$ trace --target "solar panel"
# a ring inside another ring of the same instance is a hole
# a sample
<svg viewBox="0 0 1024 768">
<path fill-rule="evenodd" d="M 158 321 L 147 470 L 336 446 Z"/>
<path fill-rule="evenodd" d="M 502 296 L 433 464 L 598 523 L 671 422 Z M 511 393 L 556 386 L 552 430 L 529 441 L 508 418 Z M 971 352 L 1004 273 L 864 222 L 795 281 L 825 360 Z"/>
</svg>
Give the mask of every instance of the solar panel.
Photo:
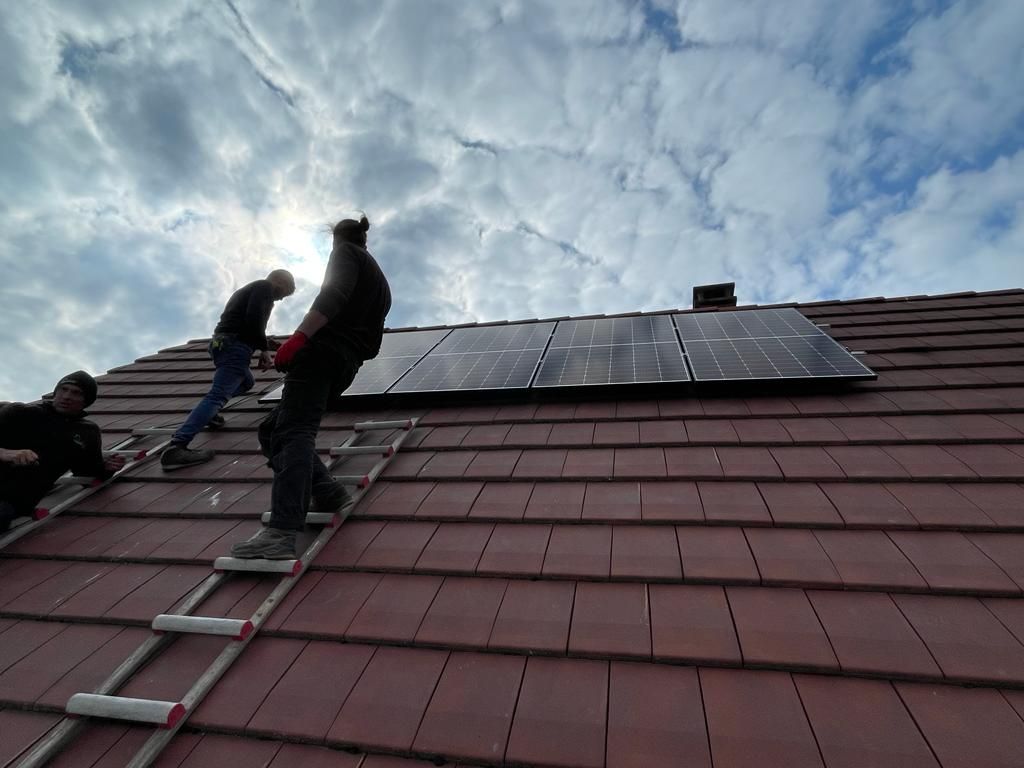
<svg viewBox="0 0 1024 768">
<path fill-rule="evenodd" d="M 363 363 L 352 383 L 341 396 L 348 396 L 384 393 L 440 341 L 449 333 L 449 329 L 387 332 L 383 335 L 380 352 L 376 358 Z M 283 384 L 260 398 L 260 402 L 272 402 L 280 400 L 283 389 Z"/>
<path fill-rule="evenodd" d="M 874 378 L 875 374 L 795 309 L 794 308 L 689 314 L 676 314 L 674 318 L 696 381 L 828 378 L 857 379 Z"/>
<path fill-rule="evenodd" d="M 688 381 L 689 376 L 669 317 L 665 315 L 560 321 L 534 382 L 534 387 L 580 386 Z"/>
<path fill-rule="evenodd" d="M 353 383 L 342 395 L 347 396 L 384 393 L 440 341 L 450 332 L 446 329 L 433 330 L 384 333 L 380 352 L 377 357 L 363 363 Z"/>
<path fill-rule="evenodd" d="M 393 393 L 432 392 L 464 390 L 520 389 L 528 387 L 555 323 L 546 322 L 456 329 L 389 390 Z"/>
</svg>

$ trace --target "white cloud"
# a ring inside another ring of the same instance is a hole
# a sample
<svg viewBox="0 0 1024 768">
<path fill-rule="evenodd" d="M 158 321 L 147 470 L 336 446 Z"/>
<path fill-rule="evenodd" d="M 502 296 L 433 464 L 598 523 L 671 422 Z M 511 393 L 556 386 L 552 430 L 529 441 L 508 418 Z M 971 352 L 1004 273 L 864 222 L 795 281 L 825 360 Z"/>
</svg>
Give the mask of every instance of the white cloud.
<svg viewBox="0 0 1024 768">
<path fill-rule="evenodd" d="M 78 3 L 48 0 L 0 16 L 0 136 L 0 356 L 11 363 L 0 374 L 0 398 L 32 398 L 72 367 L 99 370 L 209 332 L 230 290 L 280 265 L 299 276 L 299 293 L 276 308 L 271 328 L 287 333 L 307 307 L 323 274 L 330 223 L 363 208 L 371 217 L 370 245 L 391 279 L 395 300 L 393 326 L 686 306 L 692 285 L 735 278 L 742 301 L 763 301 L 1019 286 L 1023 198 L 1021 5 L 1012 0 L 945 4 L 867 2 L 540 2 L 536 0 L 303 2 Z"/>
</svg>

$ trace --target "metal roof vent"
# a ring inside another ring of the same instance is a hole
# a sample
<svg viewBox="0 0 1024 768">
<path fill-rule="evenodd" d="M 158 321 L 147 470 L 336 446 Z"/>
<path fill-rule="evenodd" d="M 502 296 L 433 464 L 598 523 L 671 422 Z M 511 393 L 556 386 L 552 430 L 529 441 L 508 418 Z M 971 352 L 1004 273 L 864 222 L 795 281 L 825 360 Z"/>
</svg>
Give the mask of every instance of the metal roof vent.
<svg viewBox="0 0 1024 768">
<path fill-rule="evenodd" d="M 735 292 L 735 282 L 697 286 L 693 287 L 693 309 L 712 307 L 735 307 L 737 303 Z"/>
</svg>

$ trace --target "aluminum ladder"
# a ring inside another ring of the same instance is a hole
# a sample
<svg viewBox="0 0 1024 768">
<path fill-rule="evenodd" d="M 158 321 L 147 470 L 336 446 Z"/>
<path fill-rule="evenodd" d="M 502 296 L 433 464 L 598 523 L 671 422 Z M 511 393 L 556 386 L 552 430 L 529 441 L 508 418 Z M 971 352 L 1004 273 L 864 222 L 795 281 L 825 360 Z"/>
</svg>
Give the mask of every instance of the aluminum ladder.
<svg viewBox="0 0 1024 768">
<path fill-rule="evenodd" d="M 352 502 L 336 513 L 307 513 L 307 523 L 320 524 L 324 527 L 299 558 L 292 560 L 254 560 L 219 557 L 214 562 L 214 572 L 187 597 L 176 613 L 156 616 L 151 624 L 154 634 L 140 645 L 94 692 L 73 694 L 66 705 L 66 717 L 21 760 L 18 768 L 37 768 L 46 764 L 73 740 L 88 717 L 107 718 L 158 726 L 129 764 L 127 768 L 145 768 L 153 762 L 208 693 L 236 660 L 272 613 L 281 603 L 404 443 L 418 422 L 417 417 L 393 421 L 371 421 L 355 423 L 352 434 L 342 444 L 331 449 L 329 470 L 333 470 L 350 456 L 360 454 L 376 454 L 380 457 L 371 471 L 363 475 L 333 475 L 340 482 L 357 486 Z M 120 697 L 115 693 L 150 660 L 182 634 L 204 634 L 226 637 L 225 648 L 178 702 Z M 268 573 L 281 576 L 278 583 L 248 620 L 195 616 L 191 614 L 234 573 Z M 401 431 L 391 443 L 379 445 L 355 445 L 364 433 L 377 430 Z"/>
</svg>

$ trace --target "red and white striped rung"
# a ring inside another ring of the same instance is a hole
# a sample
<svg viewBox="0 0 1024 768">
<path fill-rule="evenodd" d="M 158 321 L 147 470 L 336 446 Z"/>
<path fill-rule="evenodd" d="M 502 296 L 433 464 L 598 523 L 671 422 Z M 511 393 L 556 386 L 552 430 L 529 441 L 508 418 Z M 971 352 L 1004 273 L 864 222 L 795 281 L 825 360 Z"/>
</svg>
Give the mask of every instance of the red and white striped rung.
<svg viewBox="0 0 1024 768">
<path fill-rule="evenodd" d="M 250 620 L 232 619 L 209 617 L 190 616 L 171 614 L 162 614 L 155 617 L 151 625 L 152 629 L 157 632 L 169 632 L 214 635 L 231 637 L 238 640 L 244 640 L 251 632 L 254 626 Z"/>
<path fill-rule="evenodd" d="M 106 718 L 153 724 L 172 729 L 185 714 L 185 707 L 179 702 L 172 702 L 84 693 L 78 693 L 71 697 L 66 706 L 66 712 L 71 715 Z"/>
</svg>

